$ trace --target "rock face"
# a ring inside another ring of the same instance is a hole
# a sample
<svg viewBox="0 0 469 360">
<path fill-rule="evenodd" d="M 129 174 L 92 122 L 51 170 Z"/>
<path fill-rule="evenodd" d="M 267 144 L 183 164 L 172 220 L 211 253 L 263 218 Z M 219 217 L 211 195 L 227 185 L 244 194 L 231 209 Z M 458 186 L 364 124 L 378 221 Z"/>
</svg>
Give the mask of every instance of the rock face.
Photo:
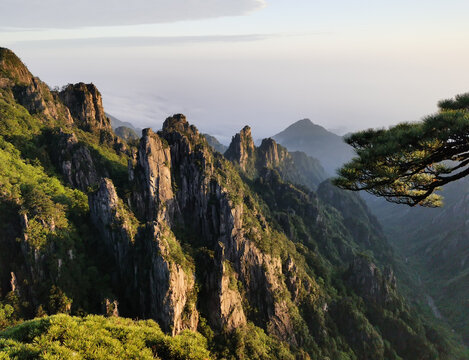
<svg viewBox="0 0 469 360">
<path fill-rule="evenodd" d="M 167 141 L 171 149 L 171 170 L 178 175 L 176 181 L 178 189 L 176 196 L 178 206 L 181 216 L 182 225 L 200 236 L 208 246 L 215 246 L 218 250 L 214 265 L 215 287 L 209 290 L 209 295 L 217 306 L 210 309 L 219 315 L 210 317 L 214 326 L 230 331 L 246 323 L 246 315 L 240 301 L 242 292 L 250 305 L 258 309 L 258 319 L 275 334 L 279 337 L 294 344 L 298 341 L 293 334 L 291 314 L 286 302 L 277 298 L 277 293 L 288 292 L 282 274 L 282 263 L 280 258 L 266 254 L 258 248 L 254 241 L 262 236 L 257 230 L 246 225 L 244 218 L 251 215 L 245 214 L 244 206 L 232 202 L 230 198 L 232 189 L 228 190 L 216 168 L 221 165 L 214 164 L 214 160 L 204 144 L 203 138 L 194 127 L 189 126 L 184 117 L 176 116 L 166 120 L 161 134 Z M 252 152 L 254 148 L 249 128 L 245 128 L 239 135 L 240 142 L 243 155 L 239 156 L 240 165 L 249 159 L 245 155 Z M 259 213 L 257 216 L 266 231 L 268 226 Z M 246 238 L 246 232 L 252 234 L 253 240 Z"/>
<path fill-rule="evenodd" d="M 222 258 L 224 262 L 227 260 L 232 263 L 245 290 L 247 298 L 250 304 L 258 309 L 259 321 L 267 321 L 264 324 L 271 332 L 281 339 L 297 345 L 298 341 L 294 334 L 292 317 L 287 302 L 278 298 L 277 294 L 287 292 L 286 285 L 282 277 L 282 264 L 280 258 L 275 258 L 265 254 L 261 251 L 250 241 L 243 236 L 238 226 L 242 226 L 236 215 L 240 215 L 239 210 L 234 212 L 235 216 L 233 220 L 234 227 L 231 231 L 232 236 L 226 239 L 223 245 L 225 247 Z M 229 298 L 231 294 L 229 293 L 221 296 Z M 238 314 L 238 320 L 243 318 Z"/>
<path fill-rule="evenodd" d="M 67 182 L 75 188 L 85 191 L 90 187 L 98 183 L 99 176 L 88 148 L 84 145 L 79 143 L 77 138 L 74 133 L 65 132 L 63 129 L 60 129 L 53 134 L 55 141 L 56 150 L 52 152 L 52 157 Z"/>
<path fill-rule="evenodd" d="M 350 266 L 346 275 L 346 279 L 355 291 L 366 300 L 380 306 L 387 306 L 394 300 L 396 285 L 396 279 L 391 269 L 386 269 L 383 275 L 374 263 L 362 256 L 357 256 L 350 265 Z"/>
<path fill-rule="evenodd" d="M 111 131 L 111 127 L 110 120 L 105 115 L 103 108 L 101 94 L 95 86 L 96 85 L 90 84 L 79 83 L 74 85 L 70 84 L 63 89 L 59 94 L 60 99 L 70 110 L 71 115 L 78 126 L 86 131 L 105 130 Z"/>
<path fill-rule="evenodd" d="M 195 307 L 195 281 L 193 267 L 190 260 L 183 255 L 181 248 L 170 227 L 179 216 L 179 207 L 173 191 L 173 178 L 171 149 L 166 140 L 148 129 L 143 131 L 137 156 L 137 163 L 133 173 L 138 190 L 134 196 L 134 204 L 142 220 L 148 222 L 144 234 L 137 239 L 138 254 L 144 257 L 137 262 L 147 265 L 137 268 L 139 281 L 148 282 L 149 294 L 142 293 L 141 300 L 141 306 L 151 317 L 160 319 L 165 329 L 170 329 L 175 334 L 186 328 L 195 329 L 198 322 L 198 313 Z M 175 126 L 182 133 L 192 131 L 183 117 L 166 119 L 163 129 Z"/>
<path fill-rule="evenodd" d="M 228 262 L 224 262 L 211 276 L 211 281 L 209 287 L 213 293 L 211 300 L 210 307 L 215 310 L 209 313 L 209 319 L 215 328 L 220 330 L 224 329 L 229 332 L 246 324 L 246 318 L 242 304 L 242 298 L 239 292 L 237 275 L 234 271 L 232 264 Z M 213 266 L 220 266 L 220 262 L 218 260 Z"/>
<path fill-rule="evenodd" d="M 213 327 L 230 332 L 247 323 L 247 317 L 243 303 L 258 309 L 255 317 L 273 334 L 293 344 L 298 344 L 300 340 L 294 334 L 291 307 L 286 299 L 279 299 L 278 294 L 290 294 L 283 276 L 282 259 L 263 253 L 255 243 L 262 236 L 258 229 L 246 227 L 244 219 L 248 215 L 241 204 L 234 203 L 221 175 L 219 166 L 208 148 L 204 137 L 181 115 L 176 115 L 165 120 L 161 133 L 155 134 L 149 129 L 144 130 L 138 151 L 136 164 L 132 171 L 137 190 L 133 197 L 133 202 L 141 221 L 145 222 L 135 238 L 134 253 L 135 291 L 139 293 L 142 315 L 157 319 L 165 329 L 176 333 L 185 328 L 194 328 L 197 323 L 198 313 L 195 307 L 195 280 L 192 259 L 182 254 L 180 242 L 194 237 L 199 238 L 206 247 L 216 249 L 216 255 L 204 276 L 208 279 L 203 290 L 209 302 L 201 304 L 202 309 L 209 314 L 208 318 Z M 95 196 L 90 201 L 90 208 L 96 210 L 99 197 L 108 200 L 109 196 Z M 101 213 L 96 218 L 109 219 L 108 212 L 92 210 L 92 213 Z M 266 231 L 270 231 L 264 219 L 258 212 L 257 217 Z M 116 228 L 108 225 L 113 221 L 106 220 L 98 228 Z M 246 230 L 251 234 L 252 240 L 245 236 Z M 173 231 L 181 235 L 176 239 Z M 105 200 L 111 206 L 112 201 Z"/>
<path fill-rule="evenodd" d="M 117 264 L 126 265 L 131 254 L 130 248 L 135 236 L 135 230 L 132 229 L 128 214 L 125 210 L 121 201 L 118 197 L 111 179 L 102 179 L 99 185 L 98 191 L 89 195 L 90 213 L 92 220 L 98 229 L 100 229 L 103 240 L 114 256 Z"/>
<path fill-rule="evenodd" d="M 174 335 L 185 329 L 196 330 L 198 322 L 198 312 L 195 306 L 196 295 L 194 291 L 195 282 L 193 270 L 187 260 L 170 230 L 163 225 L 159 226 L 153 224 L 146 227 L 136 240 L 136 270 L 137 288 L 139 299 L 138 305 L 141 316 L 157 320 L 165 331 L 170 332 Z"/>
<path fill-rule="evenodd" d="M 18 85 L 14 87 L 14 93 L 19 103 L 25 107 L 31 114 L 43 114 L 56 120 L 62 119 L 66 119 L 68 124 L 72 123 L 72 118 L 68 108 L 63 105 L 59 102 L 55 101 L 57 94 L 50 91 L 46 85 L 37 78 L 31 77 L 30 83 L 24 86 Z"/>
<path fill-rule="evenodd" d="M 166 142 L 163 140 L 150 129 L 145 129 L 142 133 L 142 135 L 137 156 L 137 166 L 133 172 L 138 188 L 142 191 L 134 193 L 135 201 L 140 217 L 144 218 L 148 221 L 161 218 L 164 214 L 163 208 L 169 200 L 174 197 L 172 186 L 170 149 Z"/>
<path fill-rule="evenodd" d="M 107 249 L 113 256 L 117 273 L 114 279 L 115 287 L 120 290 L 120 302 L 125 307 L 127 312 L 136 313 L 141 317 L 152 318 L 158 321 L 164 330 L 176 334 L 186 328 L 195 330 L 198 322 L 198 314 L 194 303 L 190 304 L 189 301 L 195 285 L 192 271 L 174 260 L 176 249 L 179 245 L 170 230 L 164 223 L 159 224 L 155 221 L 144 226 L 137 235 L 136 220 L 125 208 L 122 202 L 118 197 L 112 182 L 108 179 L 103 179 L 97 192 L 90 195 L 89 199 L 91 216 L 94 223 L 101 233 Z"/>
<path fill-rule="evenodd" d="M 293 164 L 293 161 L 290 155 L 286 149 L 280 146 L 271 138 L 266 138 L 268 139 L 263 139 L 261 145 L 258 150 L 259 155 L 258 160 L 260 166 L 273 168 L 278 167 L 283 163 L 287 161 Z"/>
<path fill-rule="evenodd" d="M 251 132 L 251 128 L 249 126 L 245 126 L 240 132 L 233 137 L 228 149 L 224 154 L 226 158 L 239 164 L 240 168 L 244 171 L 249 171 L 253 164 L 255 152 L 255 147 L 254 142 L 252 138 Z"/>
</svg>

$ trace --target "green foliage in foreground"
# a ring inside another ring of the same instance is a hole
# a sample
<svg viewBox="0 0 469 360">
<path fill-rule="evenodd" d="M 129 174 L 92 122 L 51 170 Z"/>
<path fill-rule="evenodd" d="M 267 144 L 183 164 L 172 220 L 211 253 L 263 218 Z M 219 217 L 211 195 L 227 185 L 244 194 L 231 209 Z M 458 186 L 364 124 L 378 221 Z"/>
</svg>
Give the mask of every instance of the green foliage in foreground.
<svg viewBox="0 0 469 360">
<path fill-rule="evenodd" d="M 345 140 L 355 149 L 358 156 L 339 170 L 340 177 L 335 180 L 336 185 L 342 188 L 356 191 L 363 190 L 375 195 L 384 197 L 387 201 L 406 204 L 411 206 L 420 205 L 433 207 L 441 205 L 441 196 L 433 193 L 443 185 L 469 175 L 469 93 L 456 96 L 454 100 L 444 100 L 439 103 L 440 112 L 425 118 L 423 122 L 411 123 L 403 123 L 388 129 L 368 130 L 353 134 Z"/>
<path fill-rule="evenodd" d="M 11 306 L 7 304 L 7 305 L 0 304 L 0 330 L 2 330 L 10 326 L 14 325 L 15 320 L 14 320 L 13 316 L 14 312 L 14 308 Z"/>
<path fill-rule="evenodd" d="M 137 359 L 200 360 L 212 358 L 207 347 L 207 341 L 202 335 L 188 331 L 183 331 L 180 335 L 173 337 L 164 334 L 158 325 L 153 320 L 137 321 L 121 318 L 105 318 L 101 316 L 88 316 L 84 318 L 73 317 L 61 314 L 40 319 L 31 320 L 20 325 L 6 330 L 0 333 L 0 359 L 30 359 L 34 358 L 53 359 L 101 359 L 105 360 L 118 359 Z"/>
</svg>

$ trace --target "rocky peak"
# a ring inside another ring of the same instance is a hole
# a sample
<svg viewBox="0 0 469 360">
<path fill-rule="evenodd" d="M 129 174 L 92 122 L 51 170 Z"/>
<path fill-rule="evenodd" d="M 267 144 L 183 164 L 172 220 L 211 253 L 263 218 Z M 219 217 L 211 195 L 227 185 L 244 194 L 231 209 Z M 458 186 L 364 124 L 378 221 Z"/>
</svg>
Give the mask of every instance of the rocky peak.
<svg viewBox="0 0 469 360">
<path fill-rule="evenodd" d="M 161 138 L 169 144 L 171 148 L 171 155 L 174 157 L 173 162 L 178 160 L 181 156 L 191 153 L 195 147 L 201 143 L 201 140 L 204 140 L 203 136 L 199 134 L 198 130 L 194 125 L 190 125 L 187 121 L 185 115 L 181 114 L 175 114 L 164 121 L 162 129 L 158 134 L 159 134 Z"/>
<path fill-rule="evenodd" d="M 4 48 L 0 48 L 0 84 L 4 83 L 8 83 L 13 80 L 15 83 L 30 84 L 31 80 L 33 77 L 27 68 L 22 62 L 11 50 Z"/>
<path fill-rule="evenodd" d="M 259 165 L 263 167 L 278 167 L 281 163 L 287 159 L 287 158 L 291 160 L 291 156 L 286 149 L 280 146 L 271 138 L 266 138 L 268 139 L 263 139 L 258 151 L 259 155 Z"/>
<path fill-rule="evenodd" d="M 167 118 L 164 122 L 162 127 L 163 131 L 174 131 L 185 132 L 189 129 L 190 125 L 187 121 L 186 116 L 182 114 L 176 114 L 172 116 Z"/>
<path fill-rule="evenodd" d="M 92 131 L 104 129 L 105 130 L 111 131 L 111 126 L 110 121 L 105 115 L 102 103 L 102 96 L 94 84 L 89 84 L 79 83 L 77 84 L 70 84 L 63 89 L 59 94 L 59 97 L 64 104 L 68 107 L 77 125 L 81 128 L 87 131 Z"/>
<path fill-rule="evenodd" d="M 250 168 L 252 167 L 255 160 L 255 147 L 253 139 L 251 133 L 251 129 L 249 126 L 245 126 L 239 133 L 233 136 L 232 140 L 228 149 L 225 153 L 226 158 L 239 164 L 242 170 L 247 171 L 251 170 Z"/>
<path fill-rule="evenodd" d="M 0 88 L 9 90 L 19 104 L 26 108 L 32 114 L 41 114 L 56 120 L 61 120 L 66 123 L 71 123 L 72 119 L 70 113 L 67 108 L 60 103 L 56 101 L 55 94 L 50 91 L 49 87 L 38 78 L 33 76 L 17 56 L 11 51 L 4 48 L 0 48 Z"/>
<path fill-rule="evenodd" d="M 198 135 L 199 133 L 197 128 L 193 125 L 189 124 L 184 114 L 175 114 L 167 118 L 166 119 L 163 124 L 162 129 L 164 133 L 174 132 L 178 132 L 182 134 L 189 134 Z"/>
</svg>

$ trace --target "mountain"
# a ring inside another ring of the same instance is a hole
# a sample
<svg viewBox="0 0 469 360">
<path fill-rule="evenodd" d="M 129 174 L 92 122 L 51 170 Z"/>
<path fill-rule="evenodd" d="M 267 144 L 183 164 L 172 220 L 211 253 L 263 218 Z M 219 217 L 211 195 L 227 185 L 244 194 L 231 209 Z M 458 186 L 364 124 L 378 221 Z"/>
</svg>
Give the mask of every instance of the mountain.
<svg viewBox="0 0 469 360">
<path fill-rule="evenodd" d="M 302 152 L 288 152 L 286 148 L 278 144 L 272 138 L 263 139 L 259 147 L 256 147 L 253 140 L 250 127 L 246 126 L 237 134 L 233 137 L 229 147 L 224 154 L 226 158 L 234 162 L 247 174 L 251 176 L 259 175 L 260 171 L 265 168 L 274 168 L 285 180 L 294 184 L 306 186 L 310 189 L 316 189 L 317 186 L 328 177 L 321 164 L 318 160 L 308 156 Z"/>
<path fill-rule="evenodd" d="M 217 138 L 208 134 L 203 134 L 203 135 L 206 139 L 209 145 L 215 150 L 222 154 L 226 151 L 228 147 L 219 142 Z"/>
<path fill-rule="evenodd" d="M 235 135 L 225 156 L 213 150 L 203 135 L 181 113 L 166 118 L 160 131 L 145 129 L 139 142 L 127 142 L 116 136 L 102 108 L 102 96 L 94 85 L 81 83 L 67 86 L 62 92 L 52 91 L 29 71 L 12 51 L 0 48 L 0 256 L 0 330 L 0 353 L 2 358 L 67 357 L 74 356 L 112 358 L 135 357 L 173 359 L 441 359 L 467 359 L 467 351 L 442 322 L 423 316 L 418 304 L 404 299 L 395 272 L 396 258 L 379 225 L 359 197 L 339 190 L 327 182 L 297 184 L 301 166 L 316 164 L 313 160 L 299 161 L 273 139 L 265 139 L 259 147 L 255 147 L 248 127 Z"/>
<path fill-rule="evenodd" d="M 114 129 L 115 134 L 125 141 L 137 140 L 140 138 L 139 137 L 135 131 L 131 128 L 125 127 L 126 126 L 121 126 Z"/>
<path fill-rule="evenodd" d="M 326 172 L 333 176 L 338 168 L 353 157 L 353 152 L 351 147 L 343 141 L 343 138 L 331 132 L 320 126 L 315 124 L 310 119 L 304 119 L 294 123 L 281 132 L 271 137 L 291 151 L 302 151 L 308 155 L 320 160 Z"/>
<path fill-rule="evenodd" d="M 447 320 L 455 330 L 463 336 L 466 344 L 469 344 L 469 331 L 467 299 L 469 298 L 469 290 L 467 286 L 469 279 L 469 250 L 468 229 L 469 211 L 467 204 L 469 197 L 469 180 L 465 178 L 453 183 L 449 184 L 441 191 L 445 201 L 441 208 L 432 208 L 410 207 L 389 203 L 377 198 L 366 198 L 370 206 L 384 225 L 384 229 L 396 250 L 405 258 L 408 264 L 415 272 L 423 289 L 428 295 L 428 300 L 434 307 L 435 313 Z"/>
<path fill-rule="evenodd" d="M 466 210 L 465 200 L 469 193 L 469 180 L 463 179 L 456 183 L 450 184 L 443 189 L 442 193 L 445 199 L 443 207 L 434 209 L 424 208 L 412 208 L 387 202 L 382 199 L 366 194 L 361 194 L 367 204 L 383 226 L 384 232 L 399 256 L 406 262 L 404 266 L 408 281 L 406 285 L 409 296 L 417 287 L 435 315 L 449 322 L 452 328 L 464 337 L 464 341 L 469 345 L 469 327 L 467 305 L 469 294 L 467 287 L 469 259 L 469 242 L 465 240 L 468 233 L 466 227 L 469 214 Z M 303 120 L 294 124 L 281 133 L 275 136 L 280 142 L 291 143 L 287 148 L 300 148 L 311 139 L 310 144 L 314 144 L 321 137 L 327 138 L 330 134 L 325 129 L 313 124 L 308 120 Z M 317 157 L 326 165 L 329 160 L 327 151 Z M 346 161 L 349 149 L 342 150 L 343 157 L 341 161 Z M 295 145 L 295 138 L 299 139 Z"/>
<path fill-rule="evenodd" d="M 142 130 L 143 129 L 137 128 L 131 123 L 122 121 L 115 117 L 107 113 L 104 114 L 110 119 L 111 125 L 114 130 L 120 127 L 125 127 L 131 129 L 137 133 L 138 134 L 140 134 Z"/>
</svg>

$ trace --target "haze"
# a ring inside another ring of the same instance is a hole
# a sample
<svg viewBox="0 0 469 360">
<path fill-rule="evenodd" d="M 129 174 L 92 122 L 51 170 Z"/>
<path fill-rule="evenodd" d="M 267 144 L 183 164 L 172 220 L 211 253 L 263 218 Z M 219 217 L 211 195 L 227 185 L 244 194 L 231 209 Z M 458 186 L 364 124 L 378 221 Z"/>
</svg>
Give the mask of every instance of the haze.
<svg viewBox="0 0 469 360">
<path fill-rule="evenodd" d="M 246 124 L 252 125 L 255 138 L 273 135 L 297 120 L 305 118 L 339 133 L 415 120 L 434 111 L 438 100 L 469 91 L 469 74 L 466 69 L 469 59 L 469 25 L 467 21 L 468 1 L 363 1 L 261 0 L 121 1 L 79 2 L 52 0 L 3 0 L 0 6 L 0 45 L 13 49 L 34 73 L 53 87 L 81 81 L 95 83 L 102 92 L 106 111 L 122 120 L 132 122 L 135 126 L 159 128 L 166 117 L 174 113 L 183 113 L 203 131 L 213 134 L 225 143 Z"/>
</svg>

